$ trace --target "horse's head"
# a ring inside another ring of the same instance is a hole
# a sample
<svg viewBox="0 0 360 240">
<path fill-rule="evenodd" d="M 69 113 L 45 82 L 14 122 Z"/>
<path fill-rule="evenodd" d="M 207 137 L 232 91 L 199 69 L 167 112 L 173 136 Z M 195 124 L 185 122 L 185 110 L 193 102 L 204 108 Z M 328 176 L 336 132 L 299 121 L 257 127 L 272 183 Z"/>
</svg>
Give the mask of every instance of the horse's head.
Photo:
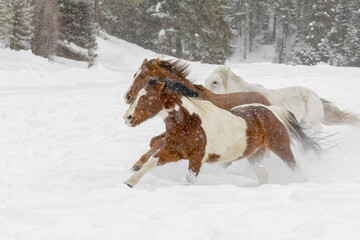
<svg viewBox="0 0 360 240">
<path fill-rule="evenodd" d="M 226 93 L 227 91 L 228 84 L 227 83 L 228 77 L 231 72 L 229 67 L 227 66 L 221 66 L 217 68 L 206 78 L 205 83 L 206 88 L 207 88 L 213 92 L 219 94 Z"/>
<path fill-rule="evenodd" d="M 188 75 L 188 65 L 179 61 L 165 61 L 157 59 L 153 59 L 149 61 L 145 59 L 142 64 L 138 71 L 134 75 L 134 79 L 132 84 L 129 90 L 125 95 L 125 101 L 129 104 L 133 103 L 140 90 L 145 87 L 146 84 L 150 78 L 155 78 L 162 82 L 166 78 L 173 79 L 181 77 L 184 78 Z"/>
<path fill-rule="evenodd" d="M 124 116 L 125 122 L 130 126 L 134 127 L 158 114 L 162 110 L 166 112 L 174 110 L 176 105 L 181 105 L 181 96 L 192 97 L 199 97 L 199 93 L 194 90 L 189 88 L 181 83 L 177 82 L 167 79 L 160 81 L 156 78 L 150 78 L 143 89 L 140 90 L 135 100 L 126 112 Z"/>
</svg>

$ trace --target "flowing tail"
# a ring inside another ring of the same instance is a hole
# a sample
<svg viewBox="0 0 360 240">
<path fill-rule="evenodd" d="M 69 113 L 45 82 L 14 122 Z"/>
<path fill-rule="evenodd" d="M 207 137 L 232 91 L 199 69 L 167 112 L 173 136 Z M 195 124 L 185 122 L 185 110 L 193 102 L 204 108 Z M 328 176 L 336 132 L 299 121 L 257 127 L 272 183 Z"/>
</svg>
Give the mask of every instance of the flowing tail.
<svg viewBox="0 0 360 240">
<path fill-rule="evenodd" d="M 323 124 L 328 125 L 332 125 L 345 124 L 353 126 L 360 126 L 360 118 L 355 114 L 348 111 L 343 111 L 341 110 L 328 100 L 321 98 L 322 103 L 323 105 L 324 113 L 324 117 L 321 121 Z"/>
<path fill-rule="evenodd" d="M 321 147 L 317 141 L 306 134 L 300 124 L 296 119 L 294 114 L 293 113 L 282 108 L 276 107 L 274 106 L 270 106 L 271 109 L 274 110 L 283 122 L 289 131 L 292 136 L 299 142 L 300 142 L 304 150 L 308 150 L 312 149 L 313 151 L 317 153 L 321 152 Z"/>
</svg>

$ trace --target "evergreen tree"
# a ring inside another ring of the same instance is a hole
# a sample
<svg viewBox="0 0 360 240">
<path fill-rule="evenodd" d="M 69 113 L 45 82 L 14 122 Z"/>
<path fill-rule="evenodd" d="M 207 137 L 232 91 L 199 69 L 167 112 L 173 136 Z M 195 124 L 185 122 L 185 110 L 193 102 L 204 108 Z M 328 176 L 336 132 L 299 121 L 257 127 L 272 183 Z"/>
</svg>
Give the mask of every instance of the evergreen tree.
<svg viewBox="0 0 360 240">
<path fill-rule="evenodd" d="M 11 18 L 10 35 L 10 48 L 16 50 L 25 50 L 30 49 L 31 45 L 31 41 L 33 34 L 32 18 L 33 16 L 31 7 L 29 7 L 26 0 L 11 0 L 10 3 Z"/>
<path fill-rule="evenodd" d="M 345 66 L 355 66 L 360 67 L 360 40 L 358 36 L 359 30 L 354 27 L 356 26 L 350 25 L 347 28 L 347 33 L 345 37 L 344 48 L 344 56 L 346 60 Z"/>
<path fill-rule="evenodd" d="M 300 37 L 297 37 L 295 44 L 294 51 L 294 55 L 291 62 L 297 65 L 314 65 L 318 63 L 320 59 L 320 58 L 316 50 L 309 42 L 304 39 Z"/>
<path fill-rule="evenodd" d="M 183 57 L 185 54 L 190 60 L 194 60 L 211 63 L 224 63 L 227 57 L 231 54 L 232 50 L 230 43 L 232 36 L 228 19 L 226 18 L 229 4 L 227 0 L 196 1 L 192 0 L 185 0 L 180 2 L 167 0 L 161 3 L 158 14 L 163 17 L 164 27 L 162 31 L 163 36 L 169 43 L 171 53 L 178 57 Z"/>
<path fill-rule="evenodd" d="M 97 47 L 96 38 L 97 30 L 96 24 L 94 20 L 94 6 L 89 2 L 85 0 L 58 0 L 61 16 L 61 39 L 66 43 L 70 43 L 74 44 L 79 47 L 87 50 L 87 59 L 82 59 L 78 56 L 79 60 L 88 60 L 92 65 L 92 62 L 96 56 L 94 51 L 95 51 Z M 66 57 L 75 58 L 80 52 L 72 52 L 71 48 L 64 49 L 67 45 L 62 44 L 63 50 L 68 51 L 64 54 Z"/>
<path fill-rule="evenodd" d="M 356 9 L 353 9 L 353 2 L 342 0 L 337 5 L 336 16 L 331 30 L 327 36 L 325 42 L 327 45 L 327 47 L 329 59 L 328 63 L 332 65 L 341 66 L 354 66 L 359 65 L 359 56 L 358 58 L 359 53 L 360 45 L 358 29 L 356 29 L 356 22 L 354 22 L 356 18 L 355 11 L 356 13 Z"/>
<path fill-rule="evenodd" d="M 138 25 L 137 30 L 135 34 L 135 43 L 144 47 L 145 48 L 151 49 L 159 53 L 169 53 L 170 47 L 169 43 L 167 40 L 167 34 L 165 30 L 163 30 L 167 28 L 167 19 L 161 14 L 160 10 L 162 1 L 160 0 L 147 0 L 139 4 L 138 13 L 139 11 L 139 18 L 137 24 Z"/>
<path fill-rule="evenodd" d="M 10 27 L 10 16 L 9 12 L 8 1 L 6 0 L 0 0 L 0 42 L 3 42 L 4 46 L 8 44 L 9 33 Z"/>
<path fill-rule="evenodd" d="M 146 12 L 142 12 L 140 8 L 140 4 L 147 1 L 139 0 L 121 0 L 123 1 L 115 0 L 104 0 L 101 6 L 100 21 L 104 30 L 113 35 L 121 38 L 125 40 L 130 42 L 137 43 L 137 34 L 140 34 L 140 29 L 139 31 L 141 25 L 149 26 L 148 21 L 141 22 L 141 15 L 147 14 Z"/>
<path fill-rule="evenodd" d="M 360 3 L 357 1 L 352 1 L 348 3 L 351 13 L 351 15 L 349 23 L 346 27 L 347 27 L 347 32 L 345 38 L 344 46 L 345 56 L 347 60 L 348 66 L 351 66 L 360 67 Z"/>
</svg>

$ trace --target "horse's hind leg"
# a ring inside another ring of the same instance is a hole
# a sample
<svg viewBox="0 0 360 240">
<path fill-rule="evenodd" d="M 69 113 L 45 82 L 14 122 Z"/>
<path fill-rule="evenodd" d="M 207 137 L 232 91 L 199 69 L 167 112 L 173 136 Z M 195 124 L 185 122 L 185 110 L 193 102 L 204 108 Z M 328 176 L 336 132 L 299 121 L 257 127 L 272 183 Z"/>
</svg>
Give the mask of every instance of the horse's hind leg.
<svg viewBox="0 0 360 240">
<path fill-rule="evenodd" d="M 270 142 L 268 146 L 269 150 L 270 150 L 283 160 L 288 167 L 292 169 L 295 169 L 297 165 L 293 154 L 290 147 L 290 140 L 287 136 L 287 140 L 286 138 L 285 140 L 283 136 L 280 142 L 279 139 L 280 141 L 279 137 L 276 138 L 276 140 Z"/>
<path fill-rule="evenodd" d="M 320 134 L 322 130 L 322 126 L 320 124 L 321 119 L 323 119 L 324 115 L 324 108 L 320 98 L 317 95 L 313 94 L 311 95 L 310 95 L 307 101 L 306 108 L 306 113 L 302 120 L 300 122 L 301 126 L 309 130 L 305 131 L 314 136 L 316 135 L 318 137 Z"/>
<path fill-rule="evenodd" d="M 268 148 L 285 162 L 286 165 L 295 172 L 301 174 L 303 177 L 305 181 L 306 179 L 305 175 L 302 172 L 300 168 L 297 164 L 293 154 L 290 147 L 290 139 L 287 137 L 283 136 L 279 136 L 275 139 L 280 140 L 280 139 L 283 141 L 270 141 Z"/>
<path fill-rule="evenodd" d="M 264 184 L 268 183 L 268 178 L 269 180 L 268 174 L 264 166 L 264 156 L 266 152 L 266 150 L 264 147 L 260 149 L 257 152 L 247 158 L 253 170 L 257 176 L 258 180 L 260 184 Z"/>
</svg>

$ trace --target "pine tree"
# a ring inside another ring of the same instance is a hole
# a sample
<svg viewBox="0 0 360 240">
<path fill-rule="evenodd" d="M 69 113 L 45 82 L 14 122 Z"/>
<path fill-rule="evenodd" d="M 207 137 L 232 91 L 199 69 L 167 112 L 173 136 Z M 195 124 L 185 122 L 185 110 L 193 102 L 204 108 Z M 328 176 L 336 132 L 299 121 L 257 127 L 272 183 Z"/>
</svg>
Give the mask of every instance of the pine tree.
<svg viewBox="0 0 360 240">
<path fill-rule="evenodd" d="M 10 27 L 10 18 L 8 1 L 6 0 L 0 0 L 0 42 L 2 42 L 5 46 L 8 44 Z"/>
<path fill-rule="evenodd" d="M 347 32 L 345 38 L 344 47 L 345 57 L 347 60 L 348 66 L 351 66 L 360 67 L 360 12 L 360 4 L 359 2 L 351 1 L 350 3 L 349 1 L 349 6 L 351 13 L 350 21 L 349 22 L 346 27 Z"/>
<path fill-rule="evenodd" d="M 350 25 L 349 25 L 347 29 L 347 33 L 345 37 L 344 48 L 344 56 L 346 60 L 346 65 L 349 66 L 360 66 L 360 40 L 358 36 L 358 34 L 359 30 L 354 27 L 356 26 Z"/>
<path fill-rule="evenodd" d="M 328 45 L 327 49 L 328 51 L 327 53 L 329 57 L 328 63 L 332 65 L 341 66 L 354 66 L 359 65 L 359 51 L 360 47 L 359 34 L 358 29 L 354 26 L 356 26 L 356 14 L 357 10 L 353 8 L 353 2 L 342 0 L 337 5 L 336 17 L 331 30 L 327 36 L 325 41 Z"/>
<path fill-rule="evenodd" d="M 137 30 L 135 34 L 135 43 L 144 47 L 145 48 L 151 49 L 159 53 L 170 53 L 169 44 L 167 40 L 167 33 L 165 30 L 167 27 L 167 21 L 166 17 L 161 14 L 160 10 L 162 2 L 161 0 L 147 0 L 140 3 L 138 9 L 139 15 L 137 23 Z"/>
<path fill-rule="evenodd" d="M 100 18 L 101 26 L 104 30 L 113 35 L 121 38 L 129 42 L 138 43 L 137 35 L 141 34 L 139 29 L 140 29 L 141 24 L 148 26 L 147 22 L 140 23 L 141 15 L 146 15 L 146 12 L 142 12 L 140 8 L 140 4 L 147 1 L 139 0 L 121 0 L 123 1 L 115 0 L 104 0 L 101 6 Z"/>
<path fill-rule="evenodd" d="M 320 58 L 315 48 L 307 41 L 303 38 L 301 37 L 297 37 L 295 44 L 294 51 L 294 55 L 291 62 L 297 65 L 315 65 L 319 62 Z"/>
<path fill-rule="evenodd" d="M 168 41 L 170 53 L 178 57 L 186 56 L 190 60 L 195 60 L 210 63 L 224 63 L 226 59 L 231 53 L 232 49 L 230 43 L 232 36 L 228 19 L 226 18 L 229 4 L 227 0 L 196 1 L 192 0 L 185 0 L 180 2 L 167 0 L 161 3 L 158 14 L 163 16 L 164 27 L 162 29 L 162 36 Z"/>
<path fill-rule="evenodd" d="M 25 50 L 30 49 L 31 45 L 31 40 L 33 35 L 32 16 L 33 18 L 32 8 L 28 6 L 26 0 L 11 0 L 10 3 L 11 18 L 10 35 L 10 48 L 16 50 Z"/>
<path fill-rule="evenodd" d="M 96 24 L 94 20 L 94 6 L 89 2 L 85 0 L 58 0 L 61 16 L 61 39 L 66 43 L 70 43 L 74 44 L 79 47 L 87 50 L 87 59 L 92 66 L 93 61 L 96 56 L 94 51 L 96 50 L 97 46 L 96 38 L 97 30 Z M 63 50 L 67 52 L 63 53 L 66 57 L 74 58 L 78 58 L 78 60 L 86 60 L 79 56 L 79 52 L 72 52 L 72 49 L 66 47 L 67 45 L 62 44 Z"/>
</svg>

